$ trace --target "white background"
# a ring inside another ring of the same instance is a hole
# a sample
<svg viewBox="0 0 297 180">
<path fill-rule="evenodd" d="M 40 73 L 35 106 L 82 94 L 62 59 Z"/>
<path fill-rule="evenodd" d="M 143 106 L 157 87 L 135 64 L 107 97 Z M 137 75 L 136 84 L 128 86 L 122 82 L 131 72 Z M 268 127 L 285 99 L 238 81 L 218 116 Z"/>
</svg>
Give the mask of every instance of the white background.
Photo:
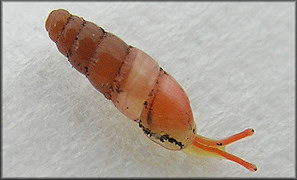
<svg viewBox="0 0 297 180">
<path fill-rule="evenodd" d="M 221 177 L 295 177 L 295 169 L 294 66 L 295 49 L 294 22 L 295 3 L 273 3 L 185 2 L 154 2 L 144 3 L 139 2 L 57 3 L 38 3 L 4 2 L 3 7 L 3 70 L 3 168 L 3 177 L 103 177 Z M 136 124 L 125 117 L 108 101 L 92 87 L 86 78 L 74 70 L 64 57 L 59 53 L 55 45 L 48 37 L 44 24 L 49 12 L 58 8 L 64 8 L 97 24 L 117 35 L 126 42 L 143 50 L 149 54 L 168 72 L 177 79 L 188 94 L 199 134 L 212 138 L 223 138 L 252 126 L 256 131 L 255 135 L 229 146 L 226 150 L 258 165 L 258 172 L 252 173 L 232 162 L 213 158 L 194 158 L 182 152 L 169 151 L 150 141 Z"/>
</svg>

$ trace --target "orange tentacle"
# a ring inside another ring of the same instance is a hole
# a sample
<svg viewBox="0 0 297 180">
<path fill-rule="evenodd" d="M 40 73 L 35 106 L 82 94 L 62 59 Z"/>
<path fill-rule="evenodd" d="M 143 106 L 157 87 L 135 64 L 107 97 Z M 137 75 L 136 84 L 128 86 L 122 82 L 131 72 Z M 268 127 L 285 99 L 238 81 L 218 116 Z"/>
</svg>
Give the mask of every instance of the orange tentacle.
<svg viewBox="0 0 297 180">
<path fill-rule="evenodd" d="M 254 129 L 250 129 L 252 128 L 248 129 L 247 129 L 237 134 L 236 134 L 224 139 L 223 140 L 218 142 L 220 145 L 224 146 L 232 143 L 239 140 L 252 135 L 254 134 Z"/>
<path fill-rule="evenodd" d="M 197 136 L 195 140 L 199 143 L 209 146 L 225 146 L 232 143 L 249 136 L 253 135 L 254 131 L 254 129 L 250 128 L 251 129 L 247 129 L 241 132 L 226 138 L 222 140 L 214 140 L 206 138 L 202 136 L 198 135 Z"/>
<path fill-rule="evenodd" d="M 207 146 L 199 143 L 200 142 L 195 141 L 194 140 L 193 145 L 205 151 L 211 152 L 221 156 L 227 159 L 237 163 L 243 166 L 249 170 L 253 172 L 257 171 L 257 167 L 253 164 L 246 161 L 238 157 L 221 150 L 220 150 L 216 148 Z"/>
</svg>

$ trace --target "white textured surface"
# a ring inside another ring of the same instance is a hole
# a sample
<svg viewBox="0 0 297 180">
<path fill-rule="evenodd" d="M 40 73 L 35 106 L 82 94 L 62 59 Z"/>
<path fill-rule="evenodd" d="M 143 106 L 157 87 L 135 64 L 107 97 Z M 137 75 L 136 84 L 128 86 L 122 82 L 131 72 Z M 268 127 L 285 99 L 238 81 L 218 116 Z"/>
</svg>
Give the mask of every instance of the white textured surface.
<svg viewBox="0 0 297 180">
<path fill-rule="evenodd" d="M 4 2 L 3 7 L 3 136 L 3 176 L 44 177 L 50 176 L 75 177 L 123 176 L 140 177 L 257 177 L 295 177 L 294 67 L 294 3 L 218 3 L 208 2 L 194 3 L 169 2 L 143 3 L 139 2 L 95 3 L 38 3 Z M 213 159 L 195 159 L 181 152 L 169 151 L 150 141 L 134 123 L 123 116 L 115 107 L 93 88 L 86 78 L 74 70 L 67 61 L 58 51 L 54 43 L 50 40 L 44 27 L 44 23 L 50 10 L 64 8 L 75 14 L 92 21 L 118 36 L 128 43 L 142 49 L 156 59 L 158 63 L 178 80 L 189 96 L 199 134 L 214 138 L 225 137 L 251 126 L 256 130 L 255 135 L 230 146 L 226 150 L 258 165 L 259 172 L 252 173 L 230 161 Z"/>
</svg>

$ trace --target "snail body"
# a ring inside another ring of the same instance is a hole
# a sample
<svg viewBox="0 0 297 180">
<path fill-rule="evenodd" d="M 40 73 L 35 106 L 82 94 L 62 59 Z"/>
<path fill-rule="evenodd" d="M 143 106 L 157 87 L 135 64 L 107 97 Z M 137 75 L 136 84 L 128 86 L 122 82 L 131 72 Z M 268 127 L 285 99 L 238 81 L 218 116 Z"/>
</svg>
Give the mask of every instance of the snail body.
<svg viewBox="0 0 297 180">
<path fill-rule="evenodd" d="M 197 132 L 189 100 L 185 92 L 175 79 L 159 66 L 158 63 L 147 54 L 138 48 L 128 45 L 122 40 L 111 33 L 105 31 L 100 27 L 93 23 L 71 14 L 68 11 L 61 9 L 51 11 L 46 21 L 45 26 L 52 41 L 56 43 L 58 49 L 68 60 L 75 69 L 86 76 L 92 85 L 109 100 L 111 100 L 118 110 L 130 119 L 136 122 L 150 140 L 170 150 L 181 150 L 195 154 L 203 152 L 213 156 L 222 157 L 238 163 L 243 166 L 252 171 L 256 171 L 256 166 L 226 152 L 224 147 L 228 144 L 253 134 L 254 129 L 248 129 L 240 133 L 219 141 L 209 139 L 196 134 Z"/>
</svg>

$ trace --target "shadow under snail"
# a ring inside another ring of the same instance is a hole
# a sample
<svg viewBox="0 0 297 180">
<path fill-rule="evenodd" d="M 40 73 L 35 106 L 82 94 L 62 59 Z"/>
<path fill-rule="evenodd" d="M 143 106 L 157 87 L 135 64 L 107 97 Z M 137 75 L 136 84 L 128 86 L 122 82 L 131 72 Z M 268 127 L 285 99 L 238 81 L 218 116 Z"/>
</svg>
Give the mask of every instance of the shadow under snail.
<svg viewBox="0 0 297 180">
<path fill-rule="evenodd" d="M 144 52 L 137 48 L 127 44 L 119 38 L 111 33 L 105 31 L 94 23 L 87 21 L 80 17 L 70 14 L 68 11 L 61 9 L 51 11 L 46 21 L 45 26 L 51 40 L 55 42 L 59 51 L 65 56 L 74 68 L 87 77 L 91 84 L 109 100 L 111 100 L 118 110 L 126 116 L 137 123 L 150 140 L 168 149 L 177 151 L 181 150 L 191 154 L 199 154 L 213 156 L 230 160 L 235 162 L 243 166 L 253 172 L 257 170 L 256 166 L 244 160 L 225 151 L 225 146 L 243 138 L 250 136 L 254 133 L 254 129 L 247 129 L 237 134 L 221 140 L 213 140 L 197 134 L 196 127 L 188 98 L 185 92 L 175 79 L 160 67 L 157 62 Z"/>
</svg>

